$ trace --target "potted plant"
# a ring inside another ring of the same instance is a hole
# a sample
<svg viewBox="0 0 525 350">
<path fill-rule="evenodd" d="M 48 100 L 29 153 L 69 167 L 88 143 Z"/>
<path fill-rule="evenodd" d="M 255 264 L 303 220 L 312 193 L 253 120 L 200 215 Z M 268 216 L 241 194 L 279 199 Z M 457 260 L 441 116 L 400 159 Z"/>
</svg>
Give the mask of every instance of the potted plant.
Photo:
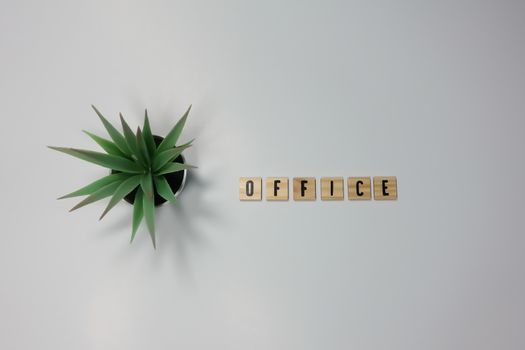
<svg viewBox="0 0 525 350">
<path fill-rule="evenodd" d="M 123 134 L 119 131 L 100 113 L 96 107 L 92 106 L 102 122 L 109 135 L 111 140 L 103 138 L 84 130 L 106 153 L 72 148 L 56 147 L 48 146 L 52 149 L 110 169 L 109 174 L 73 192 L 59 198 L 60 199 L 82 196 L 88 196 L 70 210 L 72 211 L 105 198 L 111 197 L 109 202 L 102 214 L 100 220 L 119 202 L 123 199 L 133 205 L 131 243 L 143 218 L 145 219 L 154 249 L 156 248 L 155 231 L 155 207 L 167 201 L 175 202 L 178 195 L 183 189 L 188 169 L 196 167 L 186 164 L 182 152 L 192 145 L 193 140 L 179 146 L 176 145 L 190 111 L 191 105 L 181 118 L 164 138 L 152 134 L 147 112 L 145 112 L 144 125 L 134 133 L 120 113 Z"/>
</svg>

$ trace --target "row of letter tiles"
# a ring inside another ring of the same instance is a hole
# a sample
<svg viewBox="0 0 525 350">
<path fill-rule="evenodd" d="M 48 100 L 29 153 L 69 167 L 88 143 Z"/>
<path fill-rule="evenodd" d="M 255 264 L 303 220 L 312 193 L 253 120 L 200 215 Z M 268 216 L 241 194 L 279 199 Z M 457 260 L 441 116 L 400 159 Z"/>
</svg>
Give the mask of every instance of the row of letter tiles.
<svg viewBox="0 0 525 350">
<path fill-rule="evenodd" d="M 347 195 L 349 200 L 368 200 L 372 199 L 372 182 L 370 177 L 349 177 L 347 180 Z M 397 200 L 397 178 L 393 176 L 379 176 L 373 178 L 373 192 L 375 200 Z M 289 181 L 287 177 L 270 177 L 265 179 L 266 196 L 266 200 L 271 201 L 287 201 L 289 198 Z M 344 200 L 344 181 L 343 177 L 322 177 L 320 181 L 321 183 L 321 200 L 326 201 L 339 201 Z M 293 199 L 296 201 L 316 201 L 316 177 L 297 177 L 293 179 Z M 239 198 L 243 201 L 258 201 L 262 200 L 262 177 L 241 177 L 239 183 Z"/>
</svg>

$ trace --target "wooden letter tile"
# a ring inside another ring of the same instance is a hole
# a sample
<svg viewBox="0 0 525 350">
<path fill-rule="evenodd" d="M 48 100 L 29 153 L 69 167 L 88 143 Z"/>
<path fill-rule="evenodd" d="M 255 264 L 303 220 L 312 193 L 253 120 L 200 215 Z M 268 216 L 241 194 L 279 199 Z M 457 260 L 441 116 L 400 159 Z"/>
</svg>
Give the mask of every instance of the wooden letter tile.
<svg viewBox="0 0 525 350">
<path fill-rule="evenodd" d="M 245 201 L 260 201 L 262 198 L 262 177 L 241 177 L 239 183 L 239 196 L 240 200 Z"/>
<path fill-rule="evenodd" d="M 348 181 L 348 200 L 371 200 L 371 181 L 370 177 L 349 177 L 347 183 Z"/>
<path fill-rule="evenodd" d="M 397 200 L 397 177 L 374 177 L 374 198 L 377 200 Z"/>
<path fill-rule="evenodd" d="M 316 179 L 313 177 L 302 177 L 298 178 L 293 178 L 293 192 L 294 200 L 299 201 L 312 201 L 316 200 Z"/>
<path fill-rule="evenodd" d="M 266 186 L 266 199 L 269 201 L 286 201 L 289 199 L 288 178 L 284 177 L 269 177 L 271 178 L 266 178 L 265 182 Z"/>
<path fill-rule="evenodd" d="M 321 177 L 321 200 L 344 200 L 344 182 L 343 177 Z"/>
</svg>

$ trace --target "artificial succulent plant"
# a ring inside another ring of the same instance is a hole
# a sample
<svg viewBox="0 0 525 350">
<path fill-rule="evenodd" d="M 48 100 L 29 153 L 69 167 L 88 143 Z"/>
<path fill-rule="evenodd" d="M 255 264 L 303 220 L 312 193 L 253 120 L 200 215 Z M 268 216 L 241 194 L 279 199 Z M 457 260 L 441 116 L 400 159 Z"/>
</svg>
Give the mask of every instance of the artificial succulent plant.
<svg viewBox="0 0 525 350">
<path fill-rule="evenodd" d="M 157 142 L 151 131 L 147 110 L 145 112 L 144 124 L 142 130 L 139 126 L 135 134 L 131 129 L 120 113 L 120 118 L 123 130 L 123 134 L 116 129 L 99 111 L 96 107 L 92 106 L 106 129 L 111 139 L 106 139 L 86 131 L 83 131 L 103 149 L 105 153 L 73 148 L 56 147 L 48 146 L 50 148 L 107 168 L 111 169 L 111 173 L 92 183 L 73 192 L 59 198 L 60 199 L 82 196 L 88 196 L 70 210 L 71 211 L 108 197 L 112 197 L 99 219 L 101 219 L 119 202 L 134 192 L 131 243 L 143 218 L 146 222 L 153 245 L 156 248 L 155 231 L 155 206 L 154 197 L 156 193 L 169 202 L 175 202 L 176 198 L 165 176 L 176 172 L 195 167 L 184 163 L 174 162 L 184 150 L 191 146 L 192 140 L 180 146 L 175 146 L 187 119 L 191 106 L 161 142 Z"/>
</svg>

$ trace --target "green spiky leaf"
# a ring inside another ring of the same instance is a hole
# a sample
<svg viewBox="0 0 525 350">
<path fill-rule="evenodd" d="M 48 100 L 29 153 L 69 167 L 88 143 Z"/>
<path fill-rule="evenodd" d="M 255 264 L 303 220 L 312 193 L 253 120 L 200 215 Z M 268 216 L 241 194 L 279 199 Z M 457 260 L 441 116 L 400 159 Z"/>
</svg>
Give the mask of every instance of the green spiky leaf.
<svg viewBox="0 0 525 350">
<path fill-rule="evenodd" d="M 169 149 L 175 146 L 181 133 L 186 121 L 188 115 L 190 111 L 192 106 L 190 105 L 189 107 L 182 117 L 172 129 L 166 136 L 157 149 L 159 153 Z"/>
<path fill-rule="evenodd" d="M 147 162 L 143 156 L 138 150 L 137 140 L 136 136 L 131 129 L 123 117 L 122 114 L 119 114 L 126 142 L 133 155 L 135 159 L 138 159 L 141 164 L 146 167 L 148 166 Z"/>
<path fill-rule="evenodd" d="M 99 117 L 111 138 L 115 143 L 118 148 L 125 154 L 130 156 L 131 152 L 127 144 L 125 139 L 119 131 L 100 113 L 96 107 L 92 105 L 92 107 Z"/>
<path fill-rule="evenodd" d="M 159 195 L 168 201 L 174 203 L 176 202 L 176 198 L 172 190 L 164 176 L 155 176 L 154 179 L 156 189 Z"/>
<path fill-rule="evenodd" d="M 155 219 L 154 202 L 153 198 L 145 194 L 143 197 L 143 206 L 144 216 L 152 242 L 154 248 L 156 249 L 155 228 Z"/>
<path fill-rule="evenodd" d="M 137 163 L 125 158 L 117 156 L 86 150 L 71 148 L 55 147 L 49 146 L 51 149 L 62 152 L 89 162 L 111 169 L 127 173 L 143 173 L 144 169 Z"/>
<path fill-rule="evenodd" d="M 167 164 L 168 162 L 172 161 L 178 157 L 184 150 L 192 146 L 189 144 L 177 147 L 158 153 L 155 157 L 153 161 L 153 171 L 157 171 Z"/>
<path fill-rule="evenodd" d="M 133 242 L 136 233 L 144 215 L 143 208 L 143 193 L 141 189 L 139 188 L 135 196 L 134 202 L 134 206 L 132 224 L 132 233 L 130 241 L 130 243 Z"/>
<path fill-rule="evenodd" d="M 191 146 L 193 142 L 195 139 L 191 139 L 191 140 L 182 145 L 176 147 L 187 147 Z"/>
<path fill-rule="evenodd" d="M 156 146 L 153 135 L 152 134 L 147 110 L 145 110 L 145 116 L 143 130 L 143 136 L 151 159 L 154 155 L 156 151 Z"/>
<path fill-rule="evenodd" d="M 91 138 L 105 151 L 109 154 L 119 156 L 126 158 L 128 157 L 111 141 L 96 135 L 84 130 L 82 131 L 89 136 Z"/>
<path fill-rule="evenodd" d="M 121 182 L 119 186 L 115 191 L 110 201 L 101 216 L 100 220 L 119 202 L 127 195 L 135 189 L 140 183 L 142 175 L 135 175 Z"/>
<path fill-rule="evenodd" d="M 137 150 L 139 154 L 140 154 L 144 161 L 147 165 L 148 169 L 149 170 L 151 166 L 151 162 L 149 152 L 146 145 L 143 134 L 140 128 L 137 128 L 136 137 L 137 146 L 138 150 Z"/>
<path fill-rule="evenodd" d="M 120 173 L 116 174 L 111 174 L 91 183 L 90 184 L 57 199 L 62 199 L 76 197 L 80 196 L 89 195 L 100 189 L 105 186 L 116 181 L 122 181 L 131 175 Z"/>
<path fill-rule="evenodd" d="M 179 163 L 169 163 L 160 169 L 160 170 L 154 173 L 157 175 L 162 175 L 179 171 L 186 170 L 184 169 L 196 168 L 195 166 L 187 164 Z"/>
<path fill-rule="evenodd" d="M 73 211 L 87 205 L 110 196 L 113 194 L 120 184 L 120 181 L 116 181 L 105 186 L 96 191 L 83 200 L 73 207 L 70 211 Z"/>
<path fill-rule="evenodd" d="M 154 195 L 154 190 L 151 173 L 147 173 L 142 176 L 140 184 L 145 196 L 150 198 L 153 199 Z"/>
</svg>

